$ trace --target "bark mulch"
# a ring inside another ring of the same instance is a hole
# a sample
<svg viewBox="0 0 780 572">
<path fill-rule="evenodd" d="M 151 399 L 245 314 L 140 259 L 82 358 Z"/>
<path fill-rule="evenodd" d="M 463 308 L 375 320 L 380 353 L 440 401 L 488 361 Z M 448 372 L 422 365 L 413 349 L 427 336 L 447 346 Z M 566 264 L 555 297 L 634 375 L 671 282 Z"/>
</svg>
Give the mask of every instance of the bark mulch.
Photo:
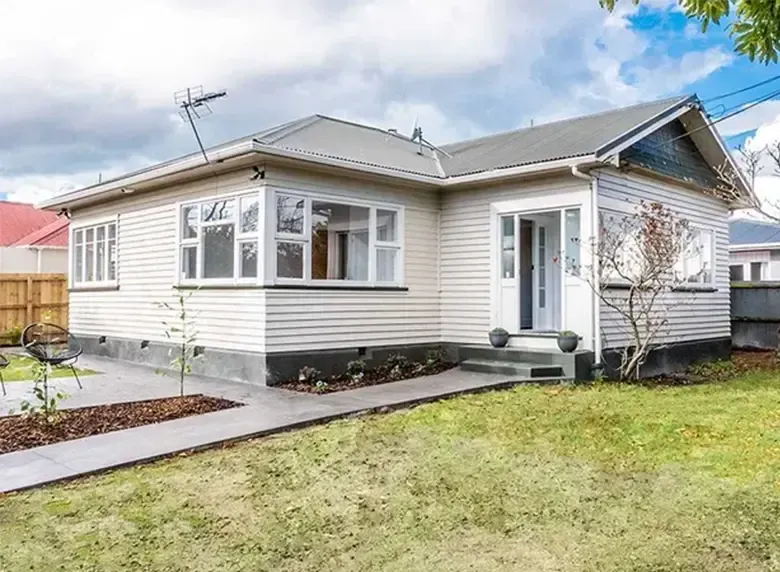
<svg viewBox="0 0 780 572">
<path fill-rule="evenodd" d="M 307 381 L 289 380 L 277 385 L 281 388 L 299 392 L 320 394 L 337 392 L 409 379 L 438 374 L 456 367 L 456 363 L 442 361 L 431 365 L 411 362 L 400 367 L 390 364 L 381 364 L 375 368 L 366 370 L 361 378 L 357 379 L 344 374 L 337 375 L 320 379 L 325 383 L 318 385 Z"/>
<path fill-rule="evenodd" d="M 62 410 L 58 412 L 56 421 L 48 423 L 39 418 L 17 415 L 0 418 L 0 454 L 136 427 L 237 407 L 243 404 L 223 399 L 200 395 L 191 395 L 182 397 L 176 397 Z"/>
</svg>

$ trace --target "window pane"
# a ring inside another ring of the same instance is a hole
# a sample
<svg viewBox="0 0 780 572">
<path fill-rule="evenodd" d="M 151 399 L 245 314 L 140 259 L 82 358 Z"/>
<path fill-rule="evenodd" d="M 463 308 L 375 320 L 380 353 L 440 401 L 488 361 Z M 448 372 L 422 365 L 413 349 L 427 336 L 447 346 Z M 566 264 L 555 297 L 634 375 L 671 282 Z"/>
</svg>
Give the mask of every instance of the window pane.
<svg viewBox="0 0 780 572">
<path fill-rule="evenodd" d="M 256 240 L 251 242 L 245 242 L 240 244 L 241 259 L 240 257 L 241 265 L 240 277 L 244 278 L 257 277 L 258 261 L 258 248 Z"/>
<path fill-rule="evenodd" d="M 240 231 L 243 233 L 252 232 L 256 232 L 258 229 L 258 220 L 259 204 L 257 196 L 245 197 L 241 199 L 241 227 Z"/>
<path fill-rule="evenodd" d="M 188 246 L 182 248 L 181 267 L 181 275 L 182 279 L 195 279 L 197 276 L 197 246 Z"/>
<path fill-rule="evenodd" d="M 95 280 L 94 269 L 94 244 L 90 242 L 91 243 L 86 244 L 85 265 L 86 272 L 85 273 L 85 281 L 89 282 Z M 87 231 L 87 236 L 90 237 L 90 231 Z"/>
<path fill-rule="evenodd" d="M 565 251 L 567 272 L 579 276 L 581 263 L 580 256 L 580 209 L 569 209 L 565 211 L 565 238 L 566 242 Z"/>
<path fill-rule="evenodd" d="M 502 256 L 502 277 L 506 279 L 511 279 L 515 277 L 515 241 L 514 216 L 508 216 L 501 219 L 502 236 L 501 240 Z"/>
<path fill-rule="evenodd" d="M 732 265 L 729 267 L 730 271 L 730 281 L 744 281 L 744 266 L 741 264 L 737 265 Z"/>
<path fill-rule="evenodd" d="M 197 238 L 198 212 L 198 207 L 194 205 L 191 206 L 186 206 L 182 208 L 182 231 L 181 238 L 184 239 Z"/>
<path fill-rule="evenodd" d="M 105 255 L 105 240 L 100 240 L 95 244 L 96 258 L 96 280 L 100 281 L 104 280 L 105 264 L 106 264 Z M 102 228 L 98 230 L 98 236 L 100 236 Z"/>
<path fill-rule="evenodd" d="M 376 256 L 376 280 L 379 282 L 395 282 L 397 279 L 396 272 L 398 251 L 394 249 L 377 249 Z"/>
<path fill-rule="evenodd" d="M 206 227 L 202 228 L 203 264 L 203 278 L 232 278 L 234 274 L 234 224 Z"/>
<path fill-rule="evenodd" d="M 83 277 L 84 249 L 83 245 L 76 245 L 74 252 L 74 282 L 83 282 Z M 80 234 L 80 230 L 78 234 Z"/>
<path fill-rule="evenodd" d="M 204 223 L 222 221 L 233 220 L 234 215 L 235 201 L 232 199 L 204 203 L 201 207 L 202 220 Z"/>
<path fill-rule="evenodd" d="M 82 244 L 83 242 L 83 230 L 79 230 L 75 232 L 75 244 Z"/>
<path fill-rule="evenodd" d="M 397 215 L 396 211 L 378 209 L 376 217 L 377 219 L 377 241 L 386 242 L 397 242 Z"/>
<path fill-rule="evenodd" d="M 368 280 L 368 248 L 369 208 L 328 202 L 312 201 L 312 249 L 311 272 L 312 279 L 355 280 Z"/>
<path fill-rule="evenodd" d="M 762 280 L 762 262 L 752 262 L 750 265 L 751 281 L 757 282 Z"/>
<path fill-rule="evenodd" d="M 108 242 L 108 280 L 116 280 L 116 240 L 111 238 Z M 111 229 L 109 229 L 109 235 L 111 235 Z"/>
<path fill-rule="evenodd" d="M 94 240 L 94 230 L 95 229 L 91 228 L 86 230 L 86 242 L 93 242 Z"/>
<path fill-rule="evenodd" d="M 109 238 L 113 238 L 112 239 L 116 237 L 116 223 L 112 223 L 108 225 L 108 234 Z"/>
<path fill-rule="evenodd" d="M 303 243 L 284 242 L 280 240 L 277 244 L 277 277 L 282 278 L 303 278 L 303 267 L 304 247 Z"/>
<path fill-rule="evenodd" d="M 304 226 L 304 209 L 305 201 L 299 198 L 282 195 L 277 195 L 277 233 L 294 234 L 303 234 Z"/>
</svg>

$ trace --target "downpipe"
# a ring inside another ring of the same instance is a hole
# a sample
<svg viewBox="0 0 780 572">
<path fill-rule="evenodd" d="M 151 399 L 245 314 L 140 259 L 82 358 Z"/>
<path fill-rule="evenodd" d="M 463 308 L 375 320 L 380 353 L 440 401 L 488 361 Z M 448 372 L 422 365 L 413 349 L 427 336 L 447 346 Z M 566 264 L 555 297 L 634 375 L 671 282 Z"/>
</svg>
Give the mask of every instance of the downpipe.
<svg viewBox="0 0 780 572">
<path fill-rule="evenodd" d="M 592 345 L 596 362 L 591 369 L 595 372 L 603 370 L 602 357 L 602 344 L 600 323 L 601 319 L 601 308 L 600 301 L 601 297 L 599 275 L 599 267 L 600 261 L 597 257 L 599 236 L 598 209 L 598 178 L 588 173 L 580 170 L 580 165 L 572 165 L 571 170 L 572 176 L 588 181 L 591 195 L 590 213 L 591 227 L 592 269 L 592 277 L 591 288 L 593 297 L 592 325 L 593 334 Z"/>
</svg>

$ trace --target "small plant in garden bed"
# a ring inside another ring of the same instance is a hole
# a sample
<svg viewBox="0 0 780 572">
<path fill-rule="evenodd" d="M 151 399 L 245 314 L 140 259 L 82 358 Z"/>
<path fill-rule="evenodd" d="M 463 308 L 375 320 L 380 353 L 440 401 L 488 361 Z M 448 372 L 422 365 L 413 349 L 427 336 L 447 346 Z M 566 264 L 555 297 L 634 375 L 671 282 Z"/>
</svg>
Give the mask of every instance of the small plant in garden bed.
<svg viewBox="0 0 780 572">
<path fill-rule="evenodd" d="M 200 395 L 183 396 L 127 403 L 120 403 L 72 409 L 63 409 L 56 412 L 56 423 L 41 423 L 34 417 L 23 415 L 15 415 L 0 418 L 0 454 L 135 427 L 237 407 L 242 404 L 223 399 Z"/>
<path fill-rule="evenodd" d="M 452 368 L 457 365 L 447 361 L 445 353 L 441 350 L 435 350 L 427 353 L 425 362 L 421 363 L 411 361 L 405 356 L 401 354 L 391 354 L 385 362 L 371 368 L 362 360 L 355 360 L 348 363 L 343 374 L 323 378 L 321 372 L 313 368 L 306 366 L 300 370 L 297 379 L 285 381 L 279 385 L 283 388 L 306 393 L 330 393 L 363 387 L 436 374 Z"/>
</svg>

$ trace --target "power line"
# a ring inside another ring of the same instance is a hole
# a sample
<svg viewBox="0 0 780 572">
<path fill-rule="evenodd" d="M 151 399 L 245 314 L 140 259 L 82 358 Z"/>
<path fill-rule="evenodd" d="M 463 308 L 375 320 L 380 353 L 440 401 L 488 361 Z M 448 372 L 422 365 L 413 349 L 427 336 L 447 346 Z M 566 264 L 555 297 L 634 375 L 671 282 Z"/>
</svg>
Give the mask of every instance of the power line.
<svg viewBox="0 0 780 572">
<path fill-rule="evenodd" d="M 658 148 L 674 142 L 678 140 L 689 136 L 702 130 L 713 126 L 727 119 L 734 117 L 751 109 L 773 98 L 780 96 L 780 90 L 777 90 L 749 104 L 744 106 L 733 112 L 722 116 L 717 119 L 684 134 L 673 138 L 658 144 L 655 148 Z"/>
<path fill-rule="evenodd" d="M 730 97 L 768 84 L 777 80 L 780 79 L 780 75 L 778 75 L 768 79 L 745 87 L 740 89 L 710 98 L 701 102 L 703 103 L 709 103 Z"/>
</svg>

